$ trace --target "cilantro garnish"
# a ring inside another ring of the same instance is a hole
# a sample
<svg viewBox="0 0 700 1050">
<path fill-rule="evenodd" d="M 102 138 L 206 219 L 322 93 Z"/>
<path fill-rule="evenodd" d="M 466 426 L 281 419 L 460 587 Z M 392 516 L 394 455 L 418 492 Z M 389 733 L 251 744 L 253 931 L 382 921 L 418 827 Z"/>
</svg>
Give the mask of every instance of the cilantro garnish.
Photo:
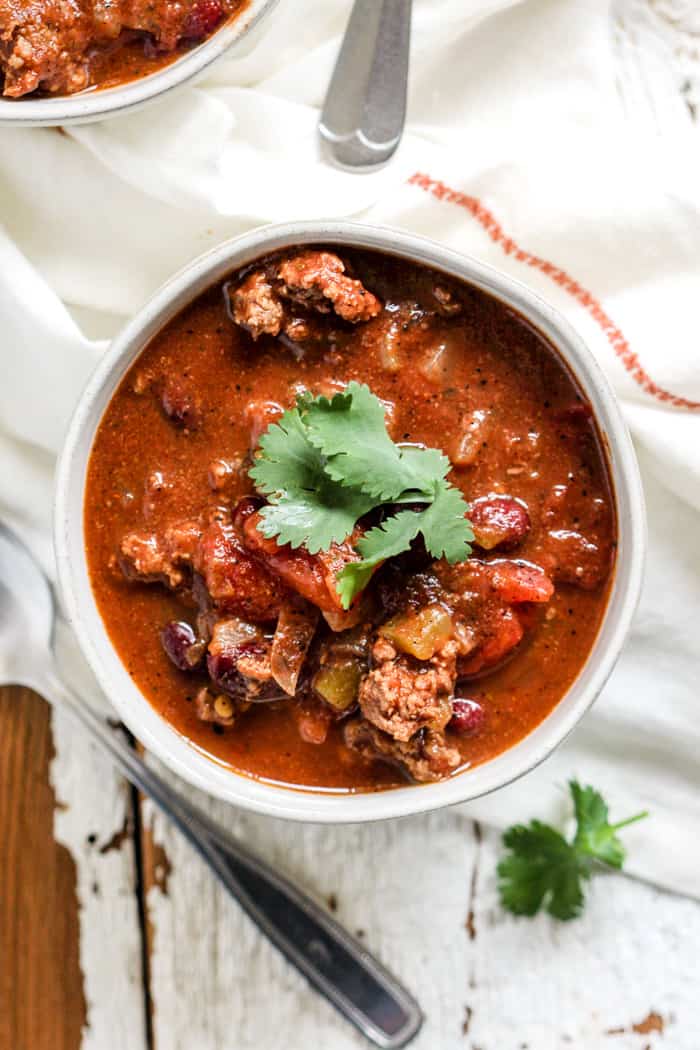
<svg viewBox="0 0 700 1050">
<path fill-rule="evenodd" d="M 598 863 L 621 870 L 625 857 L 625 849 L 617 835 L 620 829 L 647 816 L 644 812 L 615 824 L 609 824 L 608 807 L 600 793 L 589 786 L 583 787 L 573 779 L 568 786 L 573 799 L 577 830 L 572 840 L 568 841 L 561 832 L 537 820 L 531 821 L 529 825 L 514 825 L 503 834 L 503 843 L 510 852 L 498 864 L 499 889 L 502 905 L 514 914 L 532 916 L 543 909 L 557 919 L 568 920 L 579 916 L 584 904 L 583 882 L 589 879 Z"/>
<path fill-rule="evenodd" d="M 384 404 L 363 384 L 351 382 L 343 393 L 336 394 L 331 400 L 321 397 L 305 403 L 304 416 L 310 440 L 326 456 L 325 471 L 330 477 L 344 486 L 358 488 L 382 502 L 394 500 L 410 490 L 428 495 L 432 492 L 436 480 L 444 478 L 450 469 L 449 459 L 436 449 L 423 449 L 410 446 L 402 448 L 393 442 L 386 429 Z"/>
<path fill-rule="evenodd" d="M 329 398 L 304 396 L 261 436 L 256 462 L 249 473 L 259 491 L 270 500 L 261 513 L 260 532 L 294 548 L 302 546 L 314 554 L 348 538 L 359 519 L 373 509 L 388 504 L 423 504 L 424 508 L 398 511 L 367 533 L 356 543 L 363 560 L 348 564 L 338 576 L 337 588 L 345 609 L 367 584 L 375 567 L 388 558 L 407 550 L 420 532 L 431 555 L 454 562 L 467 558 L 473 534 L 466 516 L 468 507 L 460 491 L 446 481 L 450 460 L 437 449 L 396 445 L 387 432 L 383 403 L 363 384 L 351 382 L 343 392 Z"/>
</svg>

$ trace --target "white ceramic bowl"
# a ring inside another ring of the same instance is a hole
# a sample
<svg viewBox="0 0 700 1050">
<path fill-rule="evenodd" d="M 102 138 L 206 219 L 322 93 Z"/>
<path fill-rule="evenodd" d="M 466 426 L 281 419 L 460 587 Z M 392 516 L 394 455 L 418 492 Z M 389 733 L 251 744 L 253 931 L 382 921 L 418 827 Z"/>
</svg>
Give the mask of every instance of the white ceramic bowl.
<svg viewBox="0 0 700 1050">
<path fill-rule="evenodd" d="M 230 48 L 240 43 L 268 12 L 275 7 L 279 0 L 249 0 L 249 4 L 239 16 L 227 22 L 199 45 L 188 51 L 160 70 L 119 86 L 102 90 L 90 89 L 73 95 L 37 98 L 29 97 L 15 100 L 0 98 L 0 126 L 59 126 L 86 123 L 122 114 L 140 107 L 199 75 L 206 67 Z"/>
<path fill-rule="evenodd" d="M 564 739 L 595 700 L 615 664 L 630 625 L 640 592 L 645 546 L 645 518 L 642 492 L 634 451 L 614 395 L 587 347 L 563 319 L 527 288 L 487 266 L 424 239 L 388 229 L 342 222 L 302 222 L 262 228 L 226 243 L 196 260 L 162 287 L 116 339 L 90 379 L 72 420 L 57 471 L 55 545 L 63 604 L 90 666 L 123 720 L 141 742 L 183 778 L 211 794 L 251 810 L 276 816 L 315 822 L 354 822 L 401 816 L 467 801 L 503 786 L 536 766 Z M 617 502 L 619 543 L 616 572 L 605 619 L 587 663 L 574 684 L 552 713 L 524 739 L 491 761 L 442 782 L 355 795 L 284 788 L 238 775 L 194 748 L 159 715 L 135 686 L 105 632 L 89 583 L 83 536 L 83 504 L 86 469 L 96 429 L 119 383 L 147 342 L 194 297 L 230 272 L 275 249 L 318 242 L 381 250 L 427 265 L 475 285 L 517 310 L 553 343 L 578 380 L 591 403 L 608 449 Z"/>
</svg>

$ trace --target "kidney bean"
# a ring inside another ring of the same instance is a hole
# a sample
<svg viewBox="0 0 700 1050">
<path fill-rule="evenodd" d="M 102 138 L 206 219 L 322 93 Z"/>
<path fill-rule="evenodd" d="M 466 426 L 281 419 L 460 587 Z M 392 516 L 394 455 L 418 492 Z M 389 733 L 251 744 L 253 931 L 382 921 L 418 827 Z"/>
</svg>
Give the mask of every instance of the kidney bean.
<svg viewBox="0 0 700 1050">
<path fill-rule="evenodd" d="M 223 19 L 225 13 L 224 8 L 220 0 L 196 0 L 185 24 L 183 32 L 183 38 L 191 40 L 202 40 L 211 33 Z"/>
<path fill-rule="evenodd" d="M 201 662 L 203 654 L 203 644 L 198 643 L 194 630 L 190 624 L 182 621 L 170 621 L 161 631 L 161 644 L 166 654 L 175 666 L 182 671 L 194 671 Z"/>
<path fill-rule="evenodd" d="M 447 728 L 459 735 L 471 735 L 476 733 L 483 727 L 485 720 L 485 712 L 483 707 L 475 700 L 463 698 L 458 698 L 453 701 L 453 714 Z"/>
</svg>

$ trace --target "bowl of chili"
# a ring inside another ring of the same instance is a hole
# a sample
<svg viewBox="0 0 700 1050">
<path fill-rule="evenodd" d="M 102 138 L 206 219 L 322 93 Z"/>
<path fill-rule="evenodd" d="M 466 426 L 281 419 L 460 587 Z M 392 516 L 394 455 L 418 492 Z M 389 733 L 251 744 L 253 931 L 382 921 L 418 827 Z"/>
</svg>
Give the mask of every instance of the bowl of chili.
<svg viewBox="0 0 700 1050">
<path fill-rule="evenodd" d="M 507 784 L 540 763 L 566 737 L 598 696 L 620 653 L 639 597 L 646 539 L 643 497 L 634 451 L 615 396 L 589 349 L 563 318 L 525 286 L 473 259 L 404 232 L 346 222 L 301 222 L 262 228 L 217 247 L 172 278 L 117 337 L 87 385 L 72 420 L 57 471 L 55 545 L 62 602 L 85 655 L 120 716 L 142 743 L 185 779 L 213 795 L 257 812 L 307 821 L 352 822 L 407 815 L 473 799 Z M 300 447 L 323 473 L 319 485 L 297 477 Z"/>
<path fill-rule="evenodd" d="M 0 0 L 0 20 L 6 28 L 0 35 L 0 126 L 61 126 L 91 122 L 130 112 L 195 78 L 229 49 L 235 49 L 274 7 L 279 0 L 189 0 L 184 4 L 173 4 L 166 0 L 137 0 L 123 16 L 119 4 L 113 8 L 93 0 L 78 7 L 64 4 L 57 13 L 56 5 L 46 0 L 45 23 L 41 2 L 28 8 L 18 0 Z"/>
</svg>

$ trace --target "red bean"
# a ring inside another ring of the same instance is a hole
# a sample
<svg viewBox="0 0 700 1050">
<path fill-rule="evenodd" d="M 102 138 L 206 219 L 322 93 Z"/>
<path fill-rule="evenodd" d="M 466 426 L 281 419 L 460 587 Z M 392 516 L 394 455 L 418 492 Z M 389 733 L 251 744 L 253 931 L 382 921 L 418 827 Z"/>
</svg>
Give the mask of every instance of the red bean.
<svg viewBox="0 0 700 1050">
<path fill-rule="evenodd" d="M 223 19 L 225 12 L 221 0 L 196 0 L 188 17 L 182 34 L 184 39 L 195 40 L 202 40 L 211 33 Z"/>
<path fill-rule="evenodd" d="M 166 654 L 175 666 L 182 671 L 193 671 L 201 660 L 201 653 L 196 652 L 197 640 L 194 630 L 190 624 L 180 621 L 170 621 L 161 631 L 161 644 Z"/>
<path fill-rule="evenodd" d="M 485 710 L 476 700 L 458 698 L 453 701 L 453 715 L 447 727 L 458 735 L 472 735 L 481 730 L 485 721 Z"/>
<path fill-rule="evenodd" d="M 161 403 L 166 416 L 177 426 L 190 429 L 196 429 L 201 422 L 201 406 L 198 400 L 185 386 L 178 377 L 173 376 L 166 381 L 161 394 Z"/>
</svg>

